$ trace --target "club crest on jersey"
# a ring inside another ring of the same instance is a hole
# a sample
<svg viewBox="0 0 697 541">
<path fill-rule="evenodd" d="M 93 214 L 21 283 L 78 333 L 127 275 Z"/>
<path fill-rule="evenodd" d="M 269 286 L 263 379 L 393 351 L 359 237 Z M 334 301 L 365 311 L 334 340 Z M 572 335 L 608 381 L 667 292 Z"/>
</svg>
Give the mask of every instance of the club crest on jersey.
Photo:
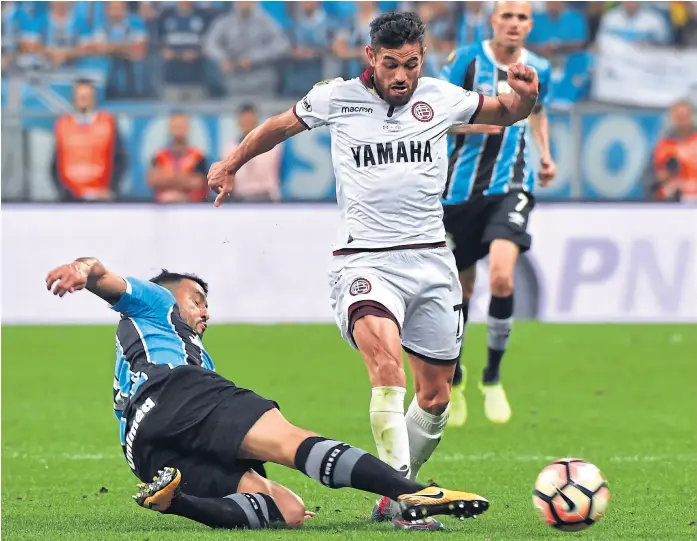
<svg viewBox="0 0 697 541">
<path fill-rule="evenodd" d="M 301 104 L 303 108 L 304 109 L 308 112 L 312 112 L 312 107 L 308 95 L 306 95 L 302 100 Z"/>
<path fill-rule="evenodd" d="M 430 105 L 422 101 L 414 103 L 411 110 L 412 110 L 413 117 L 422 122 L 427 122 L 431 121 L 434 117 L 434 110 Z"/>
<path fill-rule="evenodd" d="M 355 162 L 357 167 L 362 167 L 396 163 L 404 162 L 407 163 L 415 163 L 432 162 L 431 145 L 429 139 L 424 142 L 420 141 L 400 141 L 396 143 L 389 142 L 370 145 L 362 145 L 351 148 Z"/>
<path fill-rule="evenodd" d="M 350 295 L 355 296 L 368 294 L 373 289 L 370 283 L 367 279 L 361 278 L 357 278 L 351 283 L 349 290 Z"/>
<path fill-rule="evenodd" d="M 320 81 L 316 83 L 315 83 L 314 87 L 319 86 L 325 85 L 331 82 L 333 80 L 331 79 L 327 79 Z"/>
</svg>

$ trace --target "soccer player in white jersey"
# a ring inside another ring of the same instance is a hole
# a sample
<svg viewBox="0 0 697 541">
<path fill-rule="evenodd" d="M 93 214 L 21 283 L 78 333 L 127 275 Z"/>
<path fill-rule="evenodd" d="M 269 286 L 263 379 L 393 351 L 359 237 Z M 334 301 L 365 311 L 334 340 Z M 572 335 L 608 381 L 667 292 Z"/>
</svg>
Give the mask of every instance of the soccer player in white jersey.
<svg viewBox="0 0 697 541">
<path fill-rule="evenodd" d="M 514 63 L 507 72 L 512 93 L 490 98 L 438 79 L 419 76 L 424 60 L 424 24 L 415 13 L 387 13 L 378 16 L 371 24 L 371 43 L 365 49 L 371 67 L 359 78 L 318 83 L 291 110 L 271 118 L 250 133 L 233 154 L 210 167 L 209 186 L 219 194 L 214 205 L 219 206 L 232 191 L 235 173 L 245 162 L 304 130 L 329 126 L 341 221 L 330 277 L 332 307 L 342 335 L 351 346 L 359 350 L 367 366 L 372 390 L 370 422 L 379 457 L 412 479 L 436 448 L 447 424 L 452 379 L 462 340 L 461 292 L 454 257 L 446 246 L 440 198 L 445 185 L 448 165 L 446 137 L 451 127 L 475 122 L 507 126 L 526 118 L 537 104 L 538 79 L 534 68 Z M 434 519 L 411 523 L 395 518 L 395 507 L 388 499 L 381 499 L 372 513 L 375 520 L 392 520 L 398 529 L 443 529 Z M 406 351 L 414 377 L 415 395 L 405 415 L 406 380 L 401 350 Z"/>
</svg>

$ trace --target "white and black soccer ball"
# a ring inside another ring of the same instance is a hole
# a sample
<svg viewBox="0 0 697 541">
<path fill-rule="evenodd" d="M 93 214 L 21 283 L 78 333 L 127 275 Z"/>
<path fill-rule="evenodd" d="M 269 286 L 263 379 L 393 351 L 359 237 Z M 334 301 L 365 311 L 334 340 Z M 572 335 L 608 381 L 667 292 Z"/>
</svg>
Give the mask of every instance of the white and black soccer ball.
<svg viewBox="0 0 697 541">
<path fill-rule="evenodd" d="M 533 503 L 541 519 L 551 526 L 562 531 L 579 531 L 587 528 L 599 520 L 606 512 L 610 498 L 610 494 L 607 481 L 603 473 L 594 465 L 579 458 L 562 458 L 545 467 L 538 475 L 533 492 Z"/>
</svg>

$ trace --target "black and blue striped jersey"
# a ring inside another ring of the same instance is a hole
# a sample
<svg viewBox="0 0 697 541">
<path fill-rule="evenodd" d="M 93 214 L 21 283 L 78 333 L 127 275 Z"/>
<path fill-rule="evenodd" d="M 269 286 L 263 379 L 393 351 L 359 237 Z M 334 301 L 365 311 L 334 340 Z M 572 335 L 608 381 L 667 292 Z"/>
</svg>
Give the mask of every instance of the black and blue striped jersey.
<svg viewBox="0 0 697 541">
<path fill-rule="evenodd" d="M 449 165 L 447 181 L 442 200 L 444 205 L 461 203 L 476 195 L 496 195 L 517 189 L 532 192 L 534 184 L 534 175 L 530 163 L 530 142 L 528 121 L 526 119 L 505 128 L 500 135 L 472 133 L 448 136 Z M 442 69 L 441 78 L 466 89 L 487 96 L 495 96 L 511 92 L 507 79 L 507 68 L 496 63 L 489 41 L 483 41 L 457 49 L 451 62 Z M 551 68 L 548 61 L 523 48 L 519 61 L 536 69 L 540 84 L 538 105 L 545 106 L 548 94 Z"/>
<path fill-rule="evenodd" d="M 200 337 L 181 317 L 174 297 L 170 291 L 154 283 L 128 277 L 126 281 L 126 291 L 112 309 L 122 315 L 116 331 L 116 358 L 113 390 L 115 415 L 121 424 L 121 443 L 125 442 L 126 420 L 122 413 L 130 401 L 136 399 L 141 391 L 165 379 L 175 367 L 186 365 L 196 365 L 209 370 L 215 370 L 213 362 L 203 345 Z"/>
</svg>

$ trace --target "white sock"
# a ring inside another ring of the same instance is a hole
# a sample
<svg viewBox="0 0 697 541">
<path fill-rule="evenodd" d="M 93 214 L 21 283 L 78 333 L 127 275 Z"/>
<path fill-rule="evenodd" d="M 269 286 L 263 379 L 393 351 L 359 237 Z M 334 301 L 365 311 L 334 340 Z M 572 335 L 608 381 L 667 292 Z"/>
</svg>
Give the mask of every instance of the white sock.
<svg viewBox="0 0 697 541">
<path fill-rule="evenodd" d="M 410 405 L 406 415 L 406 422 L 408 433 L 411 460 L 410 464 L 411 470 L 411 479 L 415 480 L 421 467 L 430 457 L 438 445 L 448 422 L 449 416 L 449 405 L 441 415 L 434 415 L 427 412 L 420 408 L 415 395 Z"/>
<path fill-rule="evenodd" d="M 397 470 L 407 475 L 410 462 L 408 433 L 406 420 L 404 414 L 404 400 L 407 389 L 399 387 L 385 386 L 373 388 L 370 405 L 370 423 L 379 458 Z"/>
</svg>

